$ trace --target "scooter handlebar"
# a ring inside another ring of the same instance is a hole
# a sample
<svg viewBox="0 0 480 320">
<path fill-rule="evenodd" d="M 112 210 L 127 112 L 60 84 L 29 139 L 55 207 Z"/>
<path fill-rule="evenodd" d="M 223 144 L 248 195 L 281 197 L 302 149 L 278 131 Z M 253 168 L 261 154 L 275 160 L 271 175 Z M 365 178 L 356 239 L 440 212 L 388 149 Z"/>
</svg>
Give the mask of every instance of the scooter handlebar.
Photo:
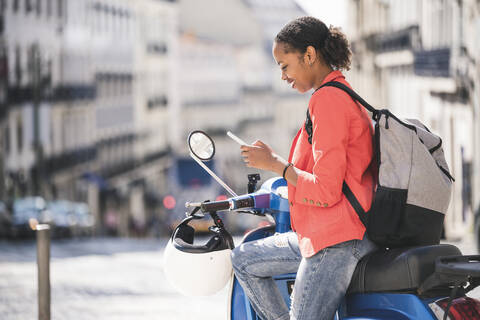
<svg viewBox="0 0 480 320">
<path fill-rule="evenodd" d="M 255 201 L 253 196 L 247 195 L 243 195 L 245 196 L 241 196 L 234 198 L 230 199 L 232 200 L 233 205 L 232 209 L 236 209 L 251 208 L 255 207 Z"/>
<path fill-rule="evenodd" d="M 241 196 L 220 201 L 205 202 L 201 204 L 201 208 L 202 212 L 214 212 L 219 211 L 234 210 L 246 208 L 253 208 L 255 205 L 255 201 L 253 197 L 249 195 L 244 195 L 246 196 Z"/>
<path fill-rule="evenodd" d="M 223 201 L 219 201 L 205 202 L 201 204 L 201 208 L 202 212 L 212 212 L 230 210 L 231 208 L 231 201 L 229 200 L 221 200 Z"/>
</svg>

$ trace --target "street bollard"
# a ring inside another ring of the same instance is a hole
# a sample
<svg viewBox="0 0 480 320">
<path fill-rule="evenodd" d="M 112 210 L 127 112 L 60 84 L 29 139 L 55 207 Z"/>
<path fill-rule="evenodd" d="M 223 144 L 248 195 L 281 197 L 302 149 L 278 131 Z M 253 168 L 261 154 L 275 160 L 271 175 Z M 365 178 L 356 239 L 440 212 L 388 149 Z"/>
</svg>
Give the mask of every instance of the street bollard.
<svg viewBox="0 0 480 320">
<path fill-rule="evenodd" d="M 49 225 L 43 224 L 39 224 L 34 228 L 36 229 L 37 247 L 37 256 L 38 278 L 38 320 L 50 320 L 50 229 Z"/>
</svg>

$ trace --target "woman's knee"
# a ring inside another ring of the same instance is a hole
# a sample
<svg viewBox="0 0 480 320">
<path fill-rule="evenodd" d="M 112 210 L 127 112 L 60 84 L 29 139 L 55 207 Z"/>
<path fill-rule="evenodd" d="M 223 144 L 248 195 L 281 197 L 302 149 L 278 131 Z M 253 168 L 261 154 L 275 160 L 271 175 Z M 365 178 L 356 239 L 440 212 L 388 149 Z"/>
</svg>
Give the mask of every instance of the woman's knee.
<svg viewBox="0 0 480 320">
<path fill-rule="evenodd" d="M 231 255 L 231 260 L 233 268 L 236 274 L 240 272 L 245 273 L 248 266 L 258 259 L 256 259 L 260 253 L 258 250 L 258 246 L 254 245 L 254 242 L 248 242 L 240 245 L 232 250 Z"/>
<path fill-rule="evenodd" d="M 241 269 L 242 265 L 245 261 L 245 250 L 241 250 L 242 246 L 243 245 L 236 247 L 232 250 L 231 254 L 231 258 L 232 266 L 235 272 L 236 272 Z"/>
</svg>

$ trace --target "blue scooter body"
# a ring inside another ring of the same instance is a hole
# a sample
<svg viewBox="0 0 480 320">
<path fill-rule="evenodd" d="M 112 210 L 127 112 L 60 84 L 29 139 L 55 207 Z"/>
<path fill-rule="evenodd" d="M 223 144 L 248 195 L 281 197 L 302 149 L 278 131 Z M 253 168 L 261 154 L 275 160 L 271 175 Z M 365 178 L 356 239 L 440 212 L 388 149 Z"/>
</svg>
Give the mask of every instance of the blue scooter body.
<svg viewBox="0 0 480 320">
<path fill-rule="evenodd" d="M 413 294 L 387 293 L 371 293 L 367 294 L 350 294 L 345 297 L 337 313 L 336 319 L 352 320 L 383 319 L 428 319 L 436 319 L 428 304 L 443 297 L 439 297 L 427 299 L 422 299 Z M 258 228 L 252 231 L 245 236 L 242 242 L 252 241 L 271 236 L 276 232 L 280 233 L 291 231 L 288 200 L 278 194 L 286 194 L 285 189 L 287 185 L 285 180 L 281 178 L 272 178 L 265 182 L 259 191 L 252 194 L 246 195 L 255 198 L 255 209 L 261 212 L 270 214 L 275 220 L 276 225 Z M 235 277 L 231 289 L 229 317 L 233 320 L 254 320 L 259 319 L 250 304 L 243 290 Z M 290 306 L 290 297 L 296 274 L 284 274 L 274 277 L 285 302 Z"/>
</svg>

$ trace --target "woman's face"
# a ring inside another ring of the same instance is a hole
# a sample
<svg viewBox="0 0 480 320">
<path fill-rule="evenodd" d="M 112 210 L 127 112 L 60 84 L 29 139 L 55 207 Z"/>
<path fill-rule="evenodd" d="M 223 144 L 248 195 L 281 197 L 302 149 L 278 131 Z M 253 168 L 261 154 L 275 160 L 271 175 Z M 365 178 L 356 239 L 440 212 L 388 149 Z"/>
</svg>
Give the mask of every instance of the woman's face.
<svg viewBox="0 0 480 320">
<path fill-rule="evenodd" d="M 314 77 L 307 53 L 303 54 L 295 51 L 286 53 L 284 44 L 280 43 L 274 42 L 272 51 L 274 58 L 281 69 L 282 75 L 282 79 L 288 82 L 292 88 L 298 90 L 301 94 L 313 88 L 314 82 Z"/>
</svg>

